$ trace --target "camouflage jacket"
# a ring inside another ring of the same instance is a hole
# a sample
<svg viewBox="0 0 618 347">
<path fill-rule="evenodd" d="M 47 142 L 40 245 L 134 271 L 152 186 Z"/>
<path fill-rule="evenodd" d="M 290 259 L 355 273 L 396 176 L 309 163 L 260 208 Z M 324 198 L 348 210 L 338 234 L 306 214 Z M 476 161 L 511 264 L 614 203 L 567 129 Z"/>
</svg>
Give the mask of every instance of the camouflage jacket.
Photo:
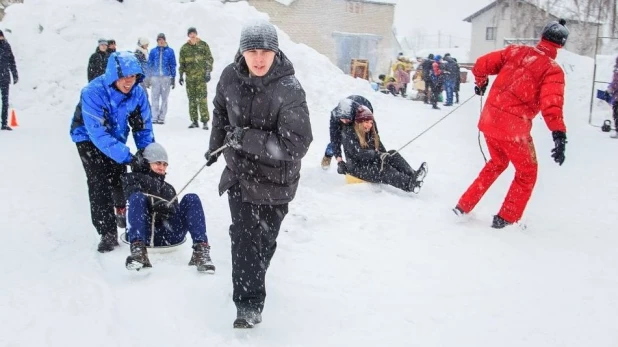
<svg viewBox="0 0 618 347">
<path fill-rule="evenodd" d="M 186 79 L 199 78 L 204 78 L 207 70 L 212 72 L 213 62 L 213 58 L 208 44 L 200 39 L 194 46 L 188 42 L 183 45 L 179 54 L 179 74 L 181 75 L 186 74 Z"/>
</svg>

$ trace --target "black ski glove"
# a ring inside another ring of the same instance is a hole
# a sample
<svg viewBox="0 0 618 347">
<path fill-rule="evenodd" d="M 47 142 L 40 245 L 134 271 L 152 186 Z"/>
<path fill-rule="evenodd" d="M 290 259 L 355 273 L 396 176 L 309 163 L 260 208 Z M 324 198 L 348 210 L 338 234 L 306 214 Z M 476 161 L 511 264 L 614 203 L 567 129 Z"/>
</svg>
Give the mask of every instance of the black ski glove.
<svg viewBox="0 0 618 347">
<path fill-rule="evenodd" d="M 474 91 L 475 89 L 475 94 L 480 95 L 478 96 L 483 96 L 485 93 L 486 89 L 488 85 L 488 81 L 485 82 L 485 83 L 479 86 L 480 85 L 475 85 Z"/>
<path fill-rule="evenodd" d="M 210 166 L 217 161 L 219 156 L 221 155 L 222 151 L 219 152 L 213 155 L 211 153 L 214 151 L 210 149 L 205 153 L 205 158 L 207 161 L 206 166 Z"/>
<path fill-rule="evenodd" d="M 343 161 L 339 161 L 337 165 L 337 173 L 340 174 L 346 174 L 347 172 L 347 167 L 345 162 Z"/>
<path fill-rule="evenodd" d="M 206 70 L 205 79 L 207 83 L 211 80 L 211 74 L 210 70 Z"/>
<path fill-rule="evenodd" d="M 184 82 L 183 76 L 181 75 L 180 74 L 179 81 L 179 85 L 183 86 Z"/>
<path fill-rule="evenodd" d="M 242 141 L 246 130 L 241 127 L 236 127 L 228 125 L 223 128 L 228 132 L 225 138 L 224 143 L 230 147 L 236 150 L 242 150 Z"/>
<path fill-rule="evenodd" d="M 146 172 L 150 169 L 149 164 L 143 156 L 143 150 L 139 150 L 134 156 L 133 154 L 130 164 L 129 164 L 131 168 L 131 172 Z"/>
<path fill-rule="evenodd" d="M 561 131 L 555 131 L 551 133 L 555 144 L 555 148 L 551 150 L 552 154 L 551 155 L 555 162 L 559 164 L 560 166 L 564 163 L 565 159 L 565 147 L 567 142 L 565 133 Z"/>
<path fill-rule="evenodd" d="M 153 212 L 157 213 L 160 217 L 165 219 L 170 217 L 176 213 L 175 207 L 173 203 L 169 203 L 168 201 L 164 200 L 159 200 L 154 203 L 153 204 L 152 208 Z"/>
</svg>

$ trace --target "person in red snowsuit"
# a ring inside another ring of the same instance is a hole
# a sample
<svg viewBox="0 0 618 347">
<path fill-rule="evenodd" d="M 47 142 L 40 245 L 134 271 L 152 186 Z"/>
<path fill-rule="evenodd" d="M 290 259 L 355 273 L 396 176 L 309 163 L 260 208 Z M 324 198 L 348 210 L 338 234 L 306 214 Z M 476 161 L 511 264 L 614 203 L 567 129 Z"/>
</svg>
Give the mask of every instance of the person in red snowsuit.
<svg viewBox="0 0 618 347">
<path fill-rule="evenodd" d="M 462 196 L 453 211 L 459 215 L 468 213 L 472 210 L 503 171 L 512 163 L 515 168 L 515 176 L 500 211 L 493 218 L 492 228 L 501 228 L 519 221 L 531 196 L 537 177 L 537 161 L 535 149 L 530 132 L 533 119 L 540 111 L 553 137 L 555 147 L 552 151 L 552 157 L 561 166 L 565 160 L 566 128 L 563 119 L 563 111 L 565 79 L 563 69 L 554 61 L 558 50 L 565 45 L 569 32 L 563 19 L 558 22 L 551 22 L 544 28 L 540 42 L 535 46 L 511 45 L 478 58 L 472 70 L 476 82 L 475 93 L 482 96 L 487 88 L 489 75 L 497 75 L 482 111 L 478 127 L 485 137 L 491 159 L 486 164 L 476 179 Z"/>
</svg>

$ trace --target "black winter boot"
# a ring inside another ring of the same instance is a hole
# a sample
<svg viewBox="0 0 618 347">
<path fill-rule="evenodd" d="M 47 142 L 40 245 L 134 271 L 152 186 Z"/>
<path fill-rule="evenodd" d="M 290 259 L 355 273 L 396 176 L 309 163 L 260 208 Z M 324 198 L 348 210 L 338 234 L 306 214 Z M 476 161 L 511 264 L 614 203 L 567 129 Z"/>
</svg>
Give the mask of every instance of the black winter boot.
<svg viewBox="0 0 618 347">
<path fill-rule="evenodd" d="M 457 206 L 451 210 L 458 216 L 462 216 L 465 215 L 465 212 L 458 206 Z"/>
<path fill-rule="evenodd" d="M 97 250 L 101 253 L 110 252 L 117 246 L 119 246 L 117 232 L 111 232 L 113 233 L 109 233 L 101 235 Z"/>
<path fill-rule="evenodd" d="M 193 245 L 193 253 L 190 262 L 187 264 L 190 266 L 196 266 L 198 272 L 203 273 L 215 273 L 215 267 L 211 259 L 209 251 L 211 247 L 205 242 L 201 243 L 197 243 Z"/>
<path fill-rule="evenodd" d="M 138 271 L 144 268 L 151 268 L 152 266 L 148 258 L 146 246 L 140 241 L 136 241 L 130 244 L 131 255 L 127 257 L 125 265 L 128 270 L 134 270 Z"/>
<path fill-rule="evenodd" d="M 203 125 L 203 129 L 205 130 L 209 130 L 209 127 L 206 121 L 205 123 L 204 121 Z"/>
<path fill-rule="evenodd" d="M 490 227 L 497 229 L 501 229 L 512 224 L 512 223 L 509 222 L 505 220 L 501 217 L 497 215 L 496 214 L 493 218 L 492 226 Z"/>
<path fill-rule="evenodd" d="M 198 122 L 197 121 L 193 121 L 195 122 L 192 122 L 190 126 L 187 128 L 198 128 L 199 126 Z"/>
<path fill-rule="evenodd" d="M 416 194 L 418 194 L 419 193 L 422 186 L 425 178 L 428 172 L 428 166 L 426 162 L 423 162 L 420 166 L 415 172 L 410 182 L 410 191 Z"/>
<path fill-rule="evenodd" d="M 237 308 L 237 317 L 233 324 L 234 328 L 248 329 L 253 328 L 257 324 L 261 323 L 262 321 L 261 313 L 257 309 L 243 308 Z"/>
</svg>

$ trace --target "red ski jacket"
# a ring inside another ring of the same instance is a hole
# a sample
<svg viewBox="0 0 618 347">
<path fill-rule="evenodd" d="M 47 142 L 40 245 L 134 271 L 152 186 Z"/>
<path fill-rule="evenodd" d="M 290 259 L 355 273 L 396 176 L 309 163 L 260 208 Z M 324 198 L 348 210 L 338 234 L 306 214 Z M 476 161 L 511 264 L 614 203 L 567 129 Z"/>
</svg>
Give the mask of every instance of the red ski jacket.
<svg viewBox="0 0 618 347">
<path fill-rule="evenodd" d="M 566 132 L 566 127 L 563 120 L 563 111 L 565 79 L 563 69 L 554 61 L 559 46 L 543 39 L 536 47 L 517 45 L 511 45 L 501 50 L 495 51 L 478 58 L 472 70 L 478 86 L 488 83 L 488 75 L 497 75 L 488 95 L 478 126 L 481 131 L 487 136 L 505 140 L 526 140 L 530 138 L 530 133 L 533 118 L 541 111 L 549 130 Z"/>
</svg>

